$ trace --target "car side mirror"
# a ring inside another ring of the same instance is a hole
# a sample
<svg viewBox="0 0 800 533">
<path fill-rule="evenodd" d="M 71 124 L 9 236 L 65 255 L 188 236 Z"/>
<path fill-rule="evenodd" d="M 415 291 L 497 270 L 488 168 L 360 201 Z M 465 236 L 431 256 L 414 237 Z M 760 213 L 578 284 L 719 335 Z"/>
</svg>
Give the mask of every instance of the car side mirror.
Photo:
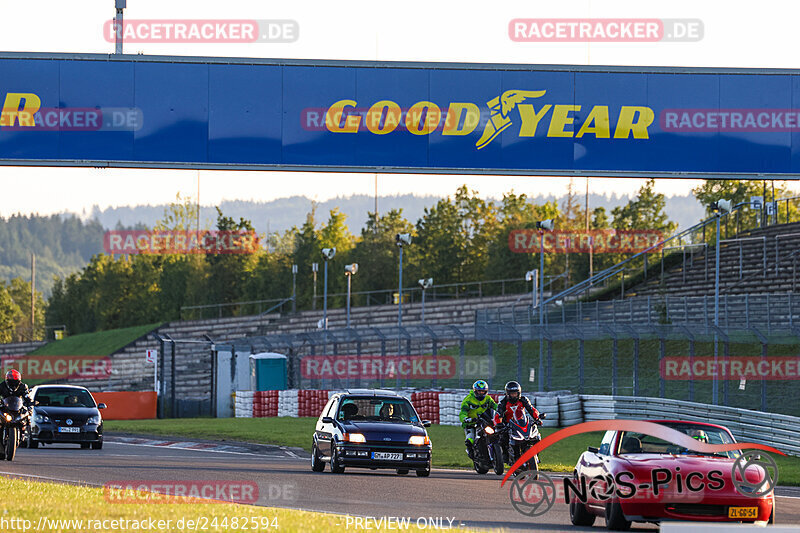
<svg viewBox="0 0 800 533">
<path fill-rule="evenodd" d="M 325 423 L 329 424 L 334 422 L 334 420 L 333 418 L 328 416 L 324 416 L 322 419 L 322 422 Z"/>
<path fill-rule="evenodd" d="M 98 405 L 98 409 L 106 409 L 107 407 L 108 406 L 104 403 L 99 403 Z"/>
<path fill-rule="evenodd" d="M 599 448 L 591 446 L 588 446 L 587 450 L 592 453 L 596 453 L 595 454 L 599 452 Z"/>
<path fill-rule="evenodd" d="M 422 422 L 422 426 L 425 427 L 430 427 L 431 425 L 431 421 L 427 420 L 423 420 Z"/>
</svg>

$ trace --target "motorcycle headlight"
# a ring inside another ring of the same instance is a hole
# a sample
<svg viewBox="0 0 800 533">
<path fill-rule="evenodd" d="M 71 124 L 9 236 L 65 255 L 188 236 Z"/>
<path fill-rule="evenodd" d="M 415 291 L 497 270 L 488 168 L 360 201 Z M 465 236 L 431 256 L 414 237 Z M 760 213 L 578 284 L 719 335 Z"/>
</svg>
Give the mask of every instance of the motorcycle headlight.
<svg viewBox="0 0 800 533">
<path fill-rule="evenodd" d="M 426 445 L 430 443 L 429 437 L 426 435 L 414 435 L 410 437 L 409 442 L 410 445 Z"/>
<path fill-rule="evenodd" d="M 94 415 L 96 416 L 89 417 L 87 421 L 87 424 L 94 425 L 99 425 L 101 422 L 101 416 L 99 415 Z"/>
<path fill-rule="evenodd" d="M 486 427 L 485 430 L 486 433 L 490 435 L 495 433 L 495 430 L 491 427 Z"/>
<path fill-rule="evenodd" d="M 34 416 L 34 421 L 37 423 L 47 423 L 51 422 L 49 417 L 45 415 L 38 414 Z"/>
<path fill-rule="evenodd" d="M 4 413 L 5 420 L 10 422 L 12 420 L 12 416 L 9 414 L 8 413 Z"/>
</svg>

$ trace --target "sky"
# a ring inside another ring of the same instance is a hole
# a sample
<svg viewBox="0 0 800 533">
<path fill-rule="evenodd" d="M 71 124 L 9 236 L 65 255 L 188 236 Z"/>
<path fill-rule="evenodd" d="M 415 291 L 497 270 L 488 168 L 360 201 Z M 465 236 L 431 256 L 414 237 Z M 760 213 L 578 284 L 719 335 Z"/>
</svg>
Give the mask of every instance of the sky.
<svg viewBox="0 0 800 533">
<path fill-rule="evenodd" d="M 228 0 L 221 2 L 130 0 L 125 19 L 290 19 L 298 22 L 300 37 L 294 43 L 202 44 L 127 44 L 125 53 L 243 57 L 595 65 L 623 65 L 798 68 L 796 57 L 800 36 L 796 27 L 800 6 L 796 1 L 672 1 L 572 0 L 567 2 L 411 0 L 400 2 L 349 0 L 345 2 L 316 1 Z M 0 167 L 0 215 L 88 211 L 93 207 L 167 203 L 177 195 L 197 197 L 198 170 L 169 170 Z M 114 16 L 114 0 L 82 0 L 78 2 L 58 2 L 54 0 L 28 0 L 24 2 L 1 2 L 3 29 L 0 33 L 0 51 L 113 53 L 114 45 L 102 34 L 103 24 Z M 517 43 L 508 38 L 508 22 L 515 18 L 651 18 L 700 19 L 704 36 L 697 42 L 613 43 Z M 375 174 L 233 171 L 199 171 L 200 201 L 204 206 L 235 199 L 268 200 L 302 194 L 321 201 L 351 194 L 375 194 Z M 509 190 L 530 194 L 563 194 L 570 179 L 547 177 L 407 175 L 378 175 L 379 195 L 408 193 L 449 195 L 463 182 L 485 196 L 498 197 Z M 594 193 L 634 194 L 644 180 L 592 178 L 589 185 Z M 659 179 L 656 189 L 668 195 L 688 193 L 698 180 Z M 575 179 L 578 190 L 585 188 L 585 178 Z"/>
</svg>

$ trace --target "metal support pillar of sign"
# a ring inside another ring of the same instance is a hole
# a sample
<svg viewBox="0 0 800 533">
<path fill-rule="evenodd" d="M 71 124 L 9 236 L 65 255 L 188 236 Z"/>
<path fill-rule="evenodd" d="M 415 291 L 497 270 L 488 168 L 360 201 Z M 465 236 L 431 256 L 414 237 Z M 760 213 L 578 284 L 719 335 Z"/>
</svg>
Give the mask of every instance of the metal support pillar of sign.
<svg viewBox="0 0 800 533">
<path fill-rule="evenodd" d="M 403 296 L 402 292 L 403 284 L 403 246 L 399 244 L 399 273 L 398 296 L 398 328 L 402 326 L 402 312 Z"/>
<path fill-rule="evenodd" d="M 115 0 L 116 13 L 115 22 L 115 34 L 116 38 L 115 43 L 115 54 L 123 54 L 123 37 L 124 33 L 123 20 L 123 11 L 126 6 L 126 0 Z"/>
<path fill-rule="evenodd" d="M 717 210 L 716 217 L 716 239 L 715 262 L 715 283 L 714 306 L 714 324 L 715 328 L 714 337 L 714 363 L 716 369 L 718 366 L 718 362 L 719 342 L 717 328 L 719 328 L 719 305 L 720 283 L 720 223 L 721 213 Z M 719 384 L 716 371 L 712 378 L 712 405 L 718 405 L 718 392 Z"/>
</svg>

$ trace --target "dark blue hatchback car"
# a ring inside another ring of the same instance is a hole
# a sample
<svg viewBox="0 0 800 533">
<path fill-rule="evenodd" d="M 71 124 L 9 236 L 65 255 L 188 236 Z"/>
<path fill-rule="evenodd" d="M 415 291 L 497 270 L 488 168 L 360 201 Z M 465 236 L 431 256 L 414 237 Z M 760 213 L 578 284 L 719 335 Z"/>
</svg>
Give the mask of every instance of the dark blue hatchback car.
<svg viewBox="0 0 800 533">
<path fill-rule="evenodd" d="M 425 428 L 431 425 L 429 421 L 421 421 L 412 404 L 405 398 L 391 391 L 375 390 L 352 390 L 332 396 L 319 417 L 313 438 L 311 466 L 313 471 L 322 472 L 328 462 L 333 473 L 343 473 L 347 467 L 395 469 L 398 474 L 404 475 L 414 470 L 418 476 L 428 477 L 431 470 L 431 444 Z"/>
</svg>

